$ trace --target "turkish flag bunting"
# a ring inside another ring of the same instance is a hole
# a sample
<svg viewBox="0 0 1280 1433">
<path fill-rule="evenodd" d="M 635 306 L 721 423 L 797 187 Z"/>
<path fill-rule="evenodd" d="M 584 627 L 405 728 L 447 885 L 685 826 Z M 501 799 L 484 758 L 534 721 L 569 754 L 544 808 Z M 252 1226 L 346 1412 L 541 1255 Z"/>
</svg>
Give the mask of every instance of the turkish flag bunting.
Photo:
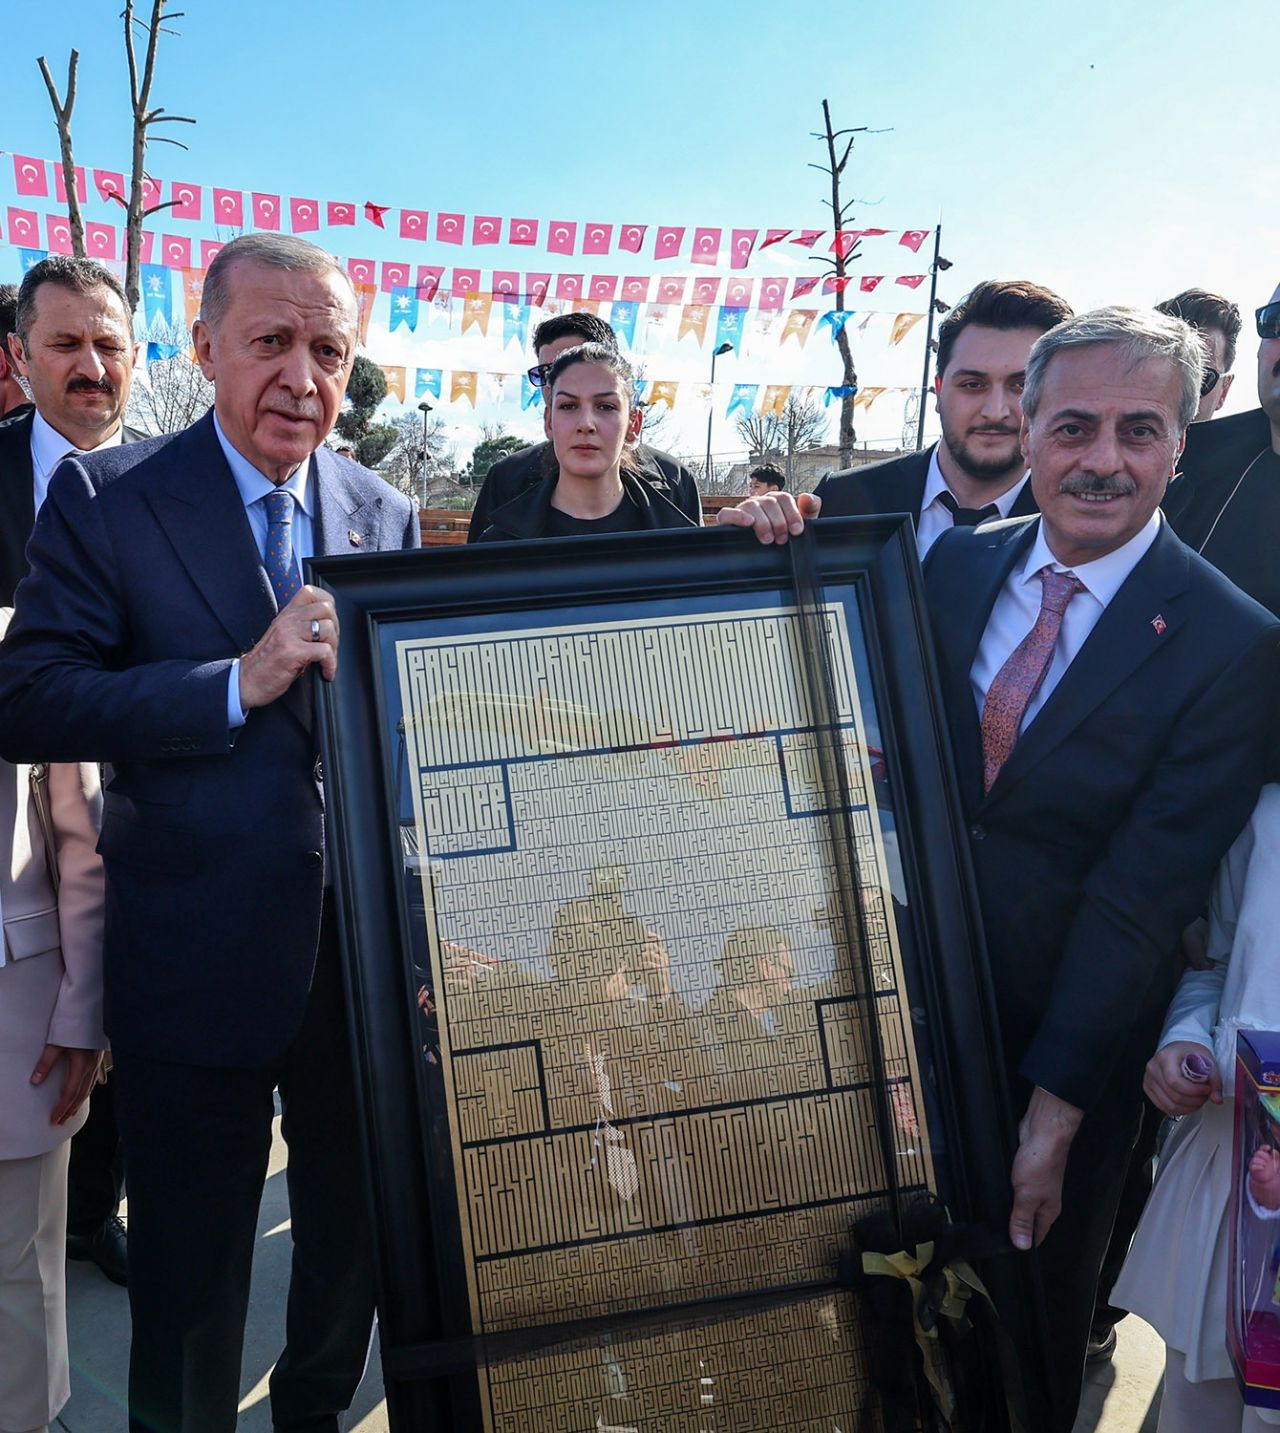
<svg viewBox="0 0 1280 1433">
<path fill-rule="evenodd" d="M 787 238 L 793 232 L 788 229 L 767 229 L 765 238 L 761 243 L 760 247 L 763 249 L 780 242 Z"/>
<path fill-rule="evenodd" d="M 39 242 L 39 230 L 35 212 L 9 207 L 7 212 L 9 239 L 13 245 L 25 247 L 37 247 Z"/>
<path fill-rule="evenodd" d="M 189 268 L 191 264 L 191 240 L 185 237 L 164 235 L 161 244 L 161 263 L 172 268 Z"/>
<path fill-rule="evenodd" d="M 381 288 L 382 292 L 389 292 L 395 288 L 405 288 L 409 286 L 411 266 L 407 263 L 397 262 L 384 262 L 382 266 Z"/>
<path fill-rule="evenodd" d="M 736 229 L 732 231 L 731 248 L 731 267 L 735 269 L 741 269 L 747 266 L 758 236 L 758 230 L 750 230 Z"/>
<path fill-rule="evenodd" d="M 237 227 L 243 227 L 243 196 L 241 191 L 218 188 L 213 189 L 213 223 Z"/>
<path fill-rule="evenodd" d="M 51 214 L 45 216 L 47 239 L 47 247 L 50 252 L 69 256 L 72 252 L 71 234 L 69 221 L 66 217 Z"/>
<path fill-rule="evenodd" d="M 908 287 L 914 290 L 924 282 L 926 275 L 905 275 L 900 276 L 895 279 L 896 284 Z"/>
<path fill-rule="evenodd" d="M 538 235 L 539 223 L 536 219 L 518 218 L 511 218 L 509 222 L 509 242 L 513 245 L 529 246 L 536 243 Z"/>
<path fill-rule="evenodd" d="M 13 158 L 15 179 L 15 188 L 18 196 L 33 197 L 48 197 L 49 192 L 46 168 L 44 160 L 14 154 Z"/>
<path fill-rule="evenodd" d="M 539 306 L 544 304 L 548 294 L 551 275 L 546 273 L 527 272 L 525 276 L 525 293 L 527 301 L 532 305 Z"/>
<path fill-rule="evenodd" d="M 144 212 L 153 209 L 162 202 L 162 187 L 159 181 L 149 176 L 144 176 L 142 182 L 142 196 Z"/>
<path fill-rule="evenodd" d="M 85 240 L 88 256 L 97 260 L 116 260 L 116 229 L 112 224 L 92 222 L 85 225 Z"/>
<path fill-rule="evenodd" d="M 750 306 L 754 285 L 754 279 L 732 278 L 728 280 L 724 301 L 725 307 L 738 308 L 746 308 Z"/>
<path fill-rule="evenodd" d="M 417 267 L 416 282 L 417 297 L 421 300 L 429 302 L 435 297 L 444 272 L 443 266 L 429 265 L 420 265 Z"/>
<path fill-rule="evenodd" d="M 588 293 L 591 300 L 614 300 L 617 291 L 618 277 L 614 275 L 596 275 L 591 278 Z"/>
<path fill-rule="evenodd" d="M 53 165 L 55 178 L 55 195 L 58 202 L 65 205 L 67 201 L 64 167 L 60 162 Z M 87 202 L 87 194 L 85 172 L 81 166 L 74 166 L 74 180 L 77 197 L 81 203 Z"/>
<path fill-rule="evenodd" d="M 451 290 L 454 297 L 463 297 L 480 292 L 480 270 L 476 268 L 464 267 L 454 267 Z"/>
<path fill-rule="evenodd" d="M 491 292 L 494 297 L 506 302 L 515 302 L 519 300 L 520 286 L 520 279 L 518 271 L 494 271 L 491 280 Z"/>
<path fill-rule="evenodd" d="M 819 277 L 798 277 L 793 281 L 792 298 L 802 297 L 815 291 L 819 282 Z"/>
<path fill-rule="evenodd" d="M 569 255 L 574 253 L 576 237 L 576 223 L 564 221 L 554 221 L 549 224 L 547 248 L 549 252 Z"/>
<path fill-rule="evenodd" d="M 376 285 L 376 267 L 375 262 L 369 259 L 349 258 L 347 262 L 347 269 L 353 284 Z"/>
<path fill-rule="evenodd" d="M 154 244 L 154 232 L 149 230 L 142 230 L 140 237 L 139 263 L 151 263 Z"/>
<path fill-rule="evenodd" d="M 839 276 L 837 277 L 828 277 L 823 284 L 823 293 L 843 293 L 853 281 L 853 276 Z"/>
<path fill-rule="evenodd" d="M 472 245 L 480 245 L 497 244 L 501 238 L 501 218 L 497 216 L 474 216 L 472 224 Z"/>
<path fill-rule="evenodd" d="M 429 215 L 428 211 L 422 211 L 403 209 L 400 212 L 400 221 L 399 232 L 401 238 L 425 241 L 427 237 Z"/>
<path fill-rule="evenodd" d="M 200 245 L 201 263 L 202 269 L 207 270 L 217 255 L 225 245 L 222 241 L 210 240 L 202 240 Z"/>
<path fill-rule="evenodd" d="M 823 231 L 804 230 L 791 240 L 792 243 L 798 245 L 811 249 L 819 238 L 822 237 Z"/>
<path fill-rule="evenodd" d="M 124 202 L 124 184 L 123 175 L 117 172 L 94 169 L 93 174 L 94 185 L 103 200 L 108 201 Z"/>
<path fill-rule="evenodd" d="M 759 306 L 761 310 L 775 310 L 780 309 L 785 298 L 787 281 L 784 276 L 763 278 L 760 281 L 760 297 Z"/>
<path fill-rule="evenodd" d="M 340 226 L 353 226 L 356 221 L 356 211 L 354 203 L 338 201 L 329 201 L 326 207 L 327 225 L 331 227 Z"/>
<path fill-rule="evenodd" d="M 612 236 L 612 226 L 605 224 L 591 224 L 586 227 L 582 248 L 584 254 L 598 255 L 609 253 Z"/>
<path fill-rule="evenodd" d="M 721 280 L 713 277 L 703 277 L 693 279 L 691 295 L 692 304 L 711 305 L 716 304 L 717 294 Z"/>
<path fill-rule="evenodd" d="M 715 265 L 718 261 L 722 230 L 718 228 L 697 228 L 695 232 L 692 246 L 691 261 L 703 265 Z"/>
<path fill-rule="evenodd" d="M 436 237 L 438 242 L 454 244 L 462 244 L 465 235 L 464 216 L 458 213 L 441 213 L 437 212 Z"/>
<path fill-rule="evenodd" d="M 316 231 L 319 226 L 319 209 L 318 200 L 292 197 L 289 202 L 291 223 L 291 227 L 294 233 Z"/>
<path fill-rule="evenodd" d="M 931 231 L 918 231 L 910 230 L 902 233 L 898 243 L 909 248 L 917 253 Z"/>
<path fill-rule="evenodd" d="M 556 294 L 556 299 L 571 300 L 581 298 L 583 294 L 583 274 L 560 274 L 557 279 Z"/>
<path fill-rule="evenodd" d="M 623 250 L 634 253 L 639 253 L 644 241 L 648 226 L 644 225 L 629 224 L 622 227 L 619 234 L 618 247 Z"/>
<path fill-rule="evenodd" d="M 658 228 L 655 244 L 654 255 L 655 259 L 669 259 L 678 255 L 685 231 L 683 227 L 662 226 Z"/>
<path fill-rule="evenodd" d="M 839 258 L 844 259 L 853 250 L 860 236 L 860 231 L 842 231 L 837 232 L 830 249 Z"/>
<path fill-rule="evenodd" d="M 662 304 L 683 304 L 686 284 L 686 279 L 682 277 L 659 278 L 657 293 L 657 303 Z"/>
<path fill-rule="evenodd" d="M 202 190 L 200 186 L 185 183 L 173 182 L 171 186 L 171 197 L 175 202 L 170 212 L 172 217 L 182 220 L 198 221 L 201 217 L 202 207 Z"/>
<path fill-rule="evenodd" d="M 863 292 L 872 292 L 882 280 L 884 275 L 864 275 L 860 277 L 859 289 Z"/>
<path fill-rule="evenodd" d="M 622 297 L 623 301 L 640 302 L 648 302 L 649 280 L 647 276 L 625 276 L 622 282 Z"/>
<path fill-rule="evenodd" d="M 389 210 L 390 206 L 378 205 L 370 201 L 366 201 L 363 207 L 364 216 L 367 221 L 382 229 L 385 229 L 385 215 Z"/>
<path fill-rule="evenodd" d="M 256 193 L 252 193 L 252 209 L 254 226 L 261 230 L 275 231 L 280 229 L 280 195 Z"/>
</svg>

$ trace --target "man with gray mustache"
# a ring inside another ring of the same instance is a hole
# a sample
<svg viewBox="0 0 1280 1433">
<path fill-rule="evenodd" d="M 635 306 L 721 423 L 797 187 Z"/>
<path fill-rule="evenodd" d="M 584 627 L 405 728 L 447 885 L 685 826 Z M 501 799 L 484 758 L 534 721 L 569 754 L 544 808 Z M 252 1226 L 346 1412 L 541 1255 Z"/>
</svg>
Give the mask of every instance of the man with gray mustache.
<svg viewBox="0 0 1280 1433">
<path fill-rule="evenodd" d="M 1031 349 L 1022 396 L 1021 440 L 1041 516 L 943 533 L 923 570 L 945 711 L 989 958 L 1013 1113 L 1021 1116 L 1012 1171 L 1011 1243 L 1039 1260 L 1045 1295 L 1048 1366 L 1038 1378 L 1036 1348 L 1022 1349 L 1030 1387 L 1043 1390 L 1028 1425 L 1049 1433 L 1068 1433 L 1074 1423 L 1099 1274 L 1139 1121 L 1143 1074 L 1171 994 L 1181 931 L 1203 909 L 1218 862 L 1248 819 L 1263 779 L 1275 732 L 1280 624 L 1180 541 L 1158 509 L 1199 402 L 1204 356 L 1199 336 L 1181 320 L 1132 309 L 1106 309 L 1069 319 L 1046 332 Z M 763 541 L 786 541 L 820 505 L 781 495 L 750 500 L 718 520 L 752 528 Z M 1017 1342 L 1033 1336 L 1015 1309 L 1009 1328 Z"/>
</svg>

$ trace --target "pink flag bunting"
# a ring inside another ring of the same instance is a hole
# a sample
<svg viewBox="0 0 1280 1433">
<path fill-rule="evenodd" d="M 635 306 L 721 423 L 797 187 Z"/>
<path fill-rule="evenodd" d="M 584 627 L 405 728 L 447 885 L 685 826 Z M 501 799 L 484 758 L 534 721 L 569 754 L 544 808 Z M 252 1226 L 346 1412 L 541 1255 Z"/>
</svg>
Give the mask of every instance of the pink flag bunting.
<svg viewBox="0 0 1280 1433">
<path fill-rule="evenodd" d="M 472 227 L 472 243 L 477 246 L 498 244 L 501 238 L 501 218 L 497 216 L 478 216 L 473 216 Z"/>
<path fill-rule="evenodd" d="M 491 291 L 494 296 L 506 302 L 510 302 L 518 300 L 520 293 L 520 277 L 518 271 L 495 271 L 492 276 Z"/>
<path fill-rule="evenodd" d="M 341 201 L 328 201 L 326 207 L 327 223 L 329 227 L 346 226 L 353 226 L 356 221 L 356 207 L 354 203 Z"/>
<path fill-rule="evenodd" d="M 452 286 L 452 292 L 455 297 L 464 297 L 470 294 L 479 294 L 481 285 L 479 269 L 468 267 L 455 267 L 453 271 Z"/>
<path fill-rule="evenodd" d="M 590 280 L 588 291 L 588 296 L 593 300 L 614 300 L 617 291 L 618 279 L 616 275 L 594 275 Z"/>
<path fill-rule="evenodd" d="M 821 280 L 817 275 L 810 277 L 799 277 L 794 280 L 791 295 L 793 299 L 805 296 L 814 292 Z"/>
<path fill-rule="evenodd" d="M 243 205 L 243 195 L 241 191 L 221 188 L 214 188 L 213 193 L 213 211 L 212 218 L 214 223 L 234 227 L 243 227 L 244 218 Z"/>
<path fill-rule="evenodd" d="M 883 279 L 884 275 L 864 275 L 860 277 L 859 288 L 861 292 L 872 292 Z"/>
<path fill-rule="evenodd" d="M 823 231 L 817 230 L 803 230 L 789 242 L 812 250 L 818 239 L 822 237 Z"/>
<path fill-rule="evenodd" d="M 760 245 L 761 249 L 766 248 L 783 241 L 793 232 L 789 229 L 767 229 L 766 236 Z"/>
<path fill-rule="evenodd" d="M 659 226 L 655 240 L 654 257 L 660 260 L 673 258 L 678 255 L 685 231 L 683 227 L 669 226 Z"/>
<path fill-rule="evenodd" d="M 732 308 L 745 308 L 750 307 L 754 285 L 754 280 L 747 278 L 730 278 L 727 283 L 724 301 L 724 306 Z"/>
<path fill-rule="evenodd" d="M 15 154 L 13 158 L 16 194 L 21 197 L 48 197 L 49 192 L 46 166 L 43 160 Z"/>
<path fill-rule="evenodd" d="M 718 261 L 722 230 L 718 228 L 697 228 L 694 234 L 691 256 L 691 262 L 703 265 L 715 265 Z"/>
<path fill-rule="evenodd" d="M 645 276 L 627 276 L 623 278 L 621 296 L 624 301 L 639 302 L 647 302 L 649 290 L 649 278 Z"/>
<path fill-rule="evenodd" d="M 925 281 L 926 275 L 904 275 L 896 278 L 895 283 L 912 289 L 916 289 Z"/>
<path fill-rule="evenodd" d="M 191 264 L 191 240 L 184 236 L 163 235 L 161 242 L 161 263 L 172 268 L 189 268 Z"/>
<path fill-rule="evenodd" d="M 55 195 L 58 202 L 64 205 L 67 203 L 67 196 L 64 167 L 61 163 L 54 163 L 53 167 L 55 178 Z M 74 166 L 74 181 L 77 198 L 82 203 L 87 202 L 87 189 L 84 169 L 79 166 Z"/>
<path fill-rule="evenodd" d="M 594 255 L 608 254 L 612 239 L 612 225 L 596 223 L 588 225 L 585 229 L 582 248 L 583 254 Z"/>
<path fill-rule="evenodd" d="M 760 293 L 759 308 L 764 311 L 780 309 L 785 299 L 787 282 L 785 277 L 779 276 L 760 279 Z"/>
<path fill-rule="evenodd" d="M 618 248 L 633 253 L 639 253 L 644 241 L 648 225 L 627 224 L 621 228 L 618 241 Z"/>
<path fill-rule="evenodd" d="M 733 229 L 731 239 L 731 267 L 735 269 L 742 269 L 747 267 L 758 236 L 758 230 Z"/>
<path fill-rule="evenodd" d="M 917 253 L 931 231 L 926 230 L 909 230 L 903 232 L 899 240 L 899 244 L 907 247 Z"/>
<path fill-rule="evenodd" d="M 387 261 L 382 264 L 381 285 L 381 292 L 388 293 L 395 288 L 405 288 L 409 286 L 410 280 L 411 267 L 408 263 Z"/>
<path fill-rule="evenodd" d="M 557 299 L 566 300 L 575 300 L 583 297 L 584 276 L 580 274 L 562 274 L 558 276 L 555 295 Z"/>
<path fill-rule="evenodd" d="M 547 250 L 553 253 L 571 255 L 575 250 L 577 227 L 576 223 L 565 221 L 553 221 L 548 228 Z"/>
<path fill-rule="evenodd" d="M 454 244 L 462 244 L 465 232 L 464 216 L 458 213 L 437 213 L 436 230 L 436 238 L 438 242 Z"/>
<path fill-rule="evenodd" d="M 683 304 L 686 284 L 686 279 L 682 277 L 659 278 L 657 292 L 657 304 Z"/>
<path fill-rule="evenodd" d="M 124 184 L 123 175 L 118 172 L 94 169 L 93 174 L 94 185 L 104 202 L 115 202 L 124 203 Z"/>
<path fill-rule="evenodd" d="M 50 214 L 45 216 L 45 223 L 47 238 L 47 249 L 52 253 L 69 256 L 72 252 L 71 231 L 69 221 L 66 217 Z"/>
<path fill-rule="evenodd" d="M 416 291 L 419 299 L 428 302 L 434 299 L 439 288 L 444 272 L 443 266 L 433 265 L 418 265 L 416 273 Z"/>
<path fill-rule="evenodd" d="M 377 275 L 375 262 L 371 259 L 349 258 L 347 262 L 347 269 L 353 284 L 376 286 Z"/>
<path fill-rule="evenodd" d="M 401 238 L 425 241 L 427 237 L 429 216 L 428 211 L 401 209 L 400 214 L 399 234 Z"/>
<path fill-rule="evenodd" d="M 535 219 L 521 218 L 511 218 L 509 222 L 509 241 L 512 245 L 529 246 L 536 244 L 539 230 L 539 221 Z"/>
<path fill-rule="evenodd" d="M 291 197 L 289 201 L 291 228 L 294 233 L 318 231 L 320 220 L 319 202 L 314 199 Z"/>
<path fill-rule="evenodd" d="M 85 224 L 85 245 L 88 256 L 96 260 L 116 260 L 116 229 L 111 223 L 91 222 Z"/>
<path fill-rule="evenodd" d="M 391 206 L 379 205 L 367 200 L 363 207 L 364 216 L 366 220 L 381 229 L 385 229 L 385 216 Z"/>
<path fill-rule="evenodd" d="M 171 199 L 175 201 L 170 211 L 172 218 L 187 221 L 199 221 L 202 213 L 202 190 L 199 185 L 176 182 L 171 183 Z"/>
<path fill-rule="evenodd" d="M 31 247 L 39 247 L 39 229 L 35 212 L 9 207 L 7 213 L 9 240 L 14 246 Z"/>
<path fill-rule="evenodd" d="M 280 196 L 276 194 L 255 193 L 251 196 L 253 220 L 256 229 L 267 231 L 278 231 L 280 227 Z"/>
<path fill-rule="evenodd" d="M 708 306 L 716 303 L 718 290 L 721 280 L 716 277 L 700 277 L 693 280 L 691 295 L 691 304 Z"/>
<path fill-rule="evenodd" d="M 162 202 L 162 187 L 159 181 L 149 176 L 144 176 L 142 183 L 142 195 L 144 212 L 153 209 Z"/>
<path fill-rule="evenodd" d="M 217 255 L 225 245 L 222 241 L 210 240 L 202 240 L 200 245 L 201 263 L 201 268 L 207 270 Z"/>
</svg>

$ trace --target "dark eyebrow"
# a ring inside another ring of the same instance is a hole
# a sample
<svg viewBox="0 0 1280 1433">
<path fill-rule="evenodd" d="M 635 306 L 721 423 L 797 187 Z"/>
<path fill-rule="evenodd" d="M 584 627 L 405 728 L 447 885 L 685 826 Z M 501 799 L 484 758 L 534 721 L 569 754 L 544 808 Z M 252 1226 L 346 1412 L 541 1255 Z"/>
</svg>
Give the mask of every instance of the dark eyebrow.
<svg viewBox="0 0 1280 1433">
<path fill-rule="evenodd" d="M 1121 421 L 1126 422 L 1144 421 L 1162 426 L 1166 425 L 1166 415 L 1158 410 L 1135 410 L 1121 414 Z M 1054 421 L 1070 418 L 1091 422 L 1098 421 L 1096 414 L 1088 410 L 1068 408 L 1056 412 L 1053 416 Z"/>
</svg>

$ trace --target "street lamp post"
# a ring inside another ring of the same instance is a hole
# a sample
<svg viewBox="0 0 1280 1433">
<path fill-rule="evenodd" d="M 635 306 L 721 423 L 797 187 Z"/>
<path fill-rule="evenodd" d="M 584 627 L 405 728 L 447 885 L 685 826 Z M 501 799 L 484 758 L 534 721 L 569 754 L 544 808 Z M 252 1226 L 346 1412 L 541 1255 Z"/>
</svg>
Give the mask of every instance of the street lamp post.
<svg viewBox="0 0 1280 1433">
<path fill-rule="evenodd" d="M 422 456 L 422 473 L 420 481 L 419 502 L 419 508 L 425 507 L 428 454 L 427 442 L 428 432 L 427 427 L 429 414 L 432 410 L 433 406 L 429 401 L 423 400 L 418 406 L 423 415 Z"/>
<path fill-rule="evenodd" d="M 708 418 L 706 461 L 704 480 L 707 490 L 710 491 L 712 455 L 712 428 L 715 404 L 714 387 L 716 359 L 733 350 L 733 343 L 725 342 L 712 352 L 710 380 L 712 390 L 710 408 Z"/>
</svg>

